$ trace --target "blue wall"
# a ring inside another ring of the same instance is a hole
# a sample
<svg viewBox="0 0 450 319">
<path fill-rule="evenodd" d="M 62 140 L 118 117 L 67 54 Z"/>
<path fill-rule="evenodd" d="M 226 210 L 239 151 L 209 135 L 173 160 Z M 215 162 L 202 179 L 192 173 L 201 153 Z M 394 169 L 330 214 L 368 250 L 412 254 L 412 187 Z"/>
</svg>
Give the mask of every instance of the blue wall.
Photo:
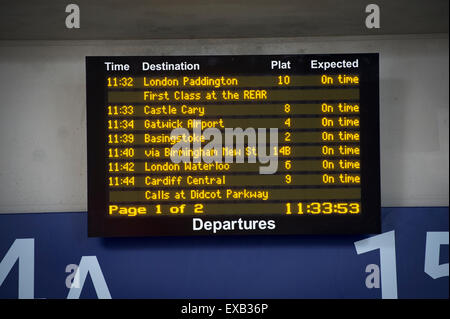
<svg viewBox="0 0 450 319">
<path fill-rule="evenodd" d="M 392 289 L 392 282 L 378 288 L 366 288 L 366 266 L 370 264 L 380 265 L 380 251 L 376 249 L 358 255 L 354 243 L 371 236 L 292 236 L 143 238 L 87 238 L 87 213 L 44 213 L 40 214 L 14 214 L 0 215 L 0 261 L 5 256 L 16 239 L 23 238 L 34 238 L 34 298 L 66 298 L 70 290 L 66 286 L 66 265 L 79 263 L 82 256 L 96 256 L 112 298 L 382 298 L 382 289 Z M 426 237 L 428 232 L 448 232 L 448 207 L 435 208 L 384 208 L 382 212 L 382 233 L 394 231 L 396 259 L 385 262 L 396 262 L 397 291 L 399 298 L 449 298 L 448 269 L 446 276 L 434 279 L 424 272 Z M 0 298 L 17 298 L 19 269 L 16 263 L 0 287 Z M 92 279 L 88 276 L 82 289 L 81 298 L 97 298 Z M 439 264 L 448 263 L 448 242 L 440 247 Z M 390 269 L 386 266 L 380 271 L 388 279 Z"/>
</svg>

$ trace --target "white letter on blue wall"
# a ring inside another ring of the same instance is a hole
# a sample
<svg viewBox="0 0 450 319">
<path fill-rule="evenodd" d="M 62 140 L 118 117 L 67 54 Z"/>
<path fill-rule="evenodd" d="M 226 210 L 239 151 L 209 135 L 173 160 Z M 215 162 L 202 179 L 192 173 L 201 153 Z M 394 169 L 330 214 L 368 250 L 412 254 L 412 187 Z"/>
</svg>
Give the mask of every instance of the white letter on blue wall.
<svg viewBox="0 0 450 319">
<path fill-rule="evenodd" d="M 397 299 L 397 285 L 396 262 L 395 237 L 395 232 L 393 231 L 388 232 L 361 240 L 354 243 L 357 253 L 360 254 L 379 249 L 380 251 L 381 285 L 382 299 Z"/>
<path fill-rule="evenodd" d="M 440 251 L 441 245 L 449 245 L 449 232 L 427 232 L 426 237 L 425 262 L 424 270 L 428 275 L 435 279 L 442 277 L 449 276 L 449 263 L 439 264 L 440 255 Z"/>
<path fill-rule="evenodd" d="M 0 287 L 15 264 L 18 259 L 19 262 L 19 273 L 18 278 L 19 284 L 18 295 L 19 299 L 34 299 L 34 238 L 28 238 L 26 239 L 16 239 L 4 257 L 0 264 Z"/>
<path fill-rule="evenodd" d="M 96 256 L 83 256 L 76 271 L 73 282 L 68 294 L 67 299 L 79 299 L 87 276 L 89 273 L 93 283 L 98 299 L 112 299 L 107 285 L 101 269 Z"/>
</svg>

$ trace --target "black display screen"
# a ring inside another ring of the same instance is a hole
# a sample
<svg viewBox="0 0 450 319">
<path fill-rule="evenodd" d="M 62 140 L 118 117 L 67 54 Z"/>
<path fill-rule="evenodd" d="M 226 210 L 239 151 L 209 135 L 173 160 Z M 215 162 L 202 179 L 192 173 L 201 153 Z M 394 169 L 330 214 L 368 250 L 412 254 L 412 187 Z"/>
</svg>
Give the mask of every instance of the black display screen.
<svg viewBox="0 0 450 319">
<path fill-rule="evenodd" d="M 163 56 L 127 57 L 86 57 L 88 168 L 88 236 L 160 236 L 270 234 L 357 234 L 378 233 L 380 229 L 379 83 L 378 54 L 317 54 L 309 55 Z"/>
</svg>

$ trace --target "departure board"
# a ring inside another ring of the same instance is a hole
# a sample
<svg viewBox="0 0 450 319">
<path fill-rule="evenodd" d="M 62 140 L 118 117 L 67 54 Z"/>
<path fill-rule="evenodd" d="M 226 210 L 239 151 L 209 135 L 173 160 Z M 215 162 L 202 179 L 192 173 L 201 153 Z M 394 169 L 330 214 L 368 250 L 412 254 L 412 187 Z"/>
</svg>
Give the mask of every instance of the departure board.
<svg viewBox="0 0 450 319">
<path fill-rule="evenodd" d="M 130 56 L 86 57 L 88 172 L 88 234 L 93 237 L 142 236 L 312 234 L 364 234 L 380 232 L 379 93 L 379 75 L 378 54 L 265 55 L 178 56 Z"/>
</svg>

